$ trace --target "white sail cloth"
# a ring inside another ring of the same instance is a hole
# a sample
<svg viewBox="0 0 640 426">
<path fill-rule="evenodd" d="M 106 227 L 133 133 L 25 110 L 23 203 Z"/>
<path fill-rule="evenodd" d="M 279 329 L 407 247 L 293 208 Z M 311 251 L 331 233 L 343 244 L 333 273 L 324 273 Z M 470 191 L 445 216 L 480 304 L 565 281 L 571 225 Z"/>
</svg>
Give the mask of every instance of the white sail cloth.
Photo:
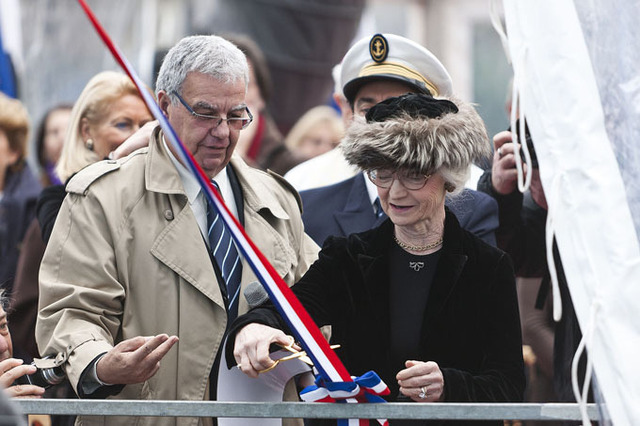
<svg viewBox="0 0 640 426">
<path fill-rule="evenodd" d="M 504 6 L 510 53 L 525 115 L 536 147 L 541 177 L 549 205 L 550 226 L 555 233 L 576 313 L 583 333 L 588 337 L 587 348 L 612 421 L 616 425 L 634 425 L 640 421 L 640 273 L 640 250 L 638 242 L 638 226 L 640 222 L 638 176 L 640 152 L 640 73 L 639 27 L 636 20 L 640 13 L 638 2 L 596 0 L 585 2 L 566 0 L 504 0 Z"/>
</svg>

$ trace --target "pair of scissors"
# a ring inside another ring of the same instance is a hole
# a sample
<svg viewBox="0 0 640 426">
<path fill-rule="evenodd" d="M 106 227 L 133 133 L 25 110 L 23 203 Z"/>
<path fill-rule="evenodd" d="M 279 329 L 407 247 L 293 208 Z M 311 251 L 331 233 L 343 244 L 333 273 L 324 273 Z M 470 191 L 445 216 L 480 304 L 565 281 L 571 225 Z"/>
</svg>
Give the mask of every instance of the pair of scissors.
<svg viewBox="0 0 640 426">
<path fill-rule="evenodd" d="M 299 351 L 293 347 L 293 343 L 287 346 L 281 345 L 282 348 L 293 353 L 273 361 L 274 363 L 268 368 L 258 371 L 259 374 L 268 372 L 275 368 L 280 362 L 288 361 L 289 360 L 298 359 L 312 367 L 313 367 L 313 363 L 311 359 L 307 355 L 305 351 Z M 336 349 L 340 347 L 340 344 L 330 345 L 330 349 Z"/>
</svg>

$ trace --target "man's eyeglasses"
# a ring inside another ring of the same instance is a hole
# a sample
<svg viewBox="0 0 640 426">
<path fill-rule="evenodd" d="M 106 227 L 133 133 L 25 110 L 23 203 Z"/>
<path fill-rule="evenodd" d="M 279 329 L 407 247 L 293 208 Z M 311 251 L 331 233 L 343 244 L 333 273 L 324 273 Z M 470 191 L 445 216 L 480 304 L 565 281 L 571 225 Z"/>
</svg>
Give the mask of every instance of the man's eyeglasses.
<svg viewBox="0 0 640 426">
<path fill-rule="evenodd" d="M 397 179 L 407 190 L 418 190 L 424 187 L 431 175 L 411 174 L 403 173 L 398 171 L 394 172 L 390 170 L 369 170 L 367 174 L 371 182 L 377 186 L 383 188 L 390 188 L 392 185 L 394 180 Z"/>
<path fill-rule="evenodd" d="M 253 120 L 253 116 L 247 106 L 244 109 L 248 116 L 246 117 L 230 117 L 224 118 L 219 116 L 199 113 L 195 112 L 189 104 L 175 91 L 171 92 L 177 98 L 189 113 L 193 116 L 202 120 L 210 120 L 215 122 L 214 127 L 218 127 L 225 120 L 230 129 L 239 130 L 246 128 Z"/>
</svg>

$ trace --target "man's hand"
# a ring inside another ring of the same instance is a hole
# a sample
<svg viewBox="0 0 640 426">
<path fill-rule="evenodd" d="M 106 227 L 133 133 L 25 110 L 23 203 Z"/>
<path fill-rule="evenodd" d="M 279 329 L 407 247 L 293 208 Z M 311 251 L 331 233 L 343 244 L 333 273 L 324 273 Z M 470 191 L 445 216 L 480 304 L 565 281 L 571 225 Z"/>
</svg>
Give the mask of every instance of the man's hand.
<svg viewBox="0 0 640 426">
<path fill-rule="evenodd" d="M 99 380 L 107 384 L 130 384 L 141 383 L 152 377 L 160 367 L 160 361 L 178 340 L 178 336 L 169 336 L 164 334 L 150 337 L 144 337 L 140 336 L 122 341 L 102 357 L 96 365 L 96 371 Z"/>
<path fill-rule="evenodd" d="M 499 194 L 506 195 L 511 193 L 517 189 L 517 173 L 515 161 L 515 149 L 520 146 L 512 142 L 512 135 L 510 131 L 504 131 L 495 135 L 493 139 L 494 145 L 494 155 L 492 167 L 492 185 L 494 190 Z M 523 171 L 525 174 L 527 165 L 523 163 Z"/>
<path fill-rule="evenodd" d="M 258 377 L 259 371 L 265 370 L 272 366 L 274 362 L 269 356 L 269 348 L 272 343 L 278 343 L 285 346 L 293 344 L 294 338 L 277 329 L 260 324 L 255 323 L 251 323 L 242 328 L 236 336 L 234 351 L 234 356 L 238 366 L 242 372 L 253 378 Z"/>
<path fill-rule="evenodd" d="M 409 397 L 416 402 L 438 402 L 443 400 L 444 396 L 444 381 L 442 373 L 437 364 L 431 361 L 427 362 L 415 361 L 410 360 L 405 362 L 406 369 L 400 371 L 396 377 L 402 394 Z"/>
<path fill-rule="evenodd" d="M 32 365 L 24 365 L 22 360 L 13 358 L 9 358 L 0 362 L 0 387 L 4 388 L 9 396 L 13 398 L 41 398 L 45 390 L 44 388 L 33 385 L 12 385 L 16 379 L 27 374 L 32 374 L 36 372 L 36 367 Z"/>
<path fill-rule="evenodd" d="M 146 123 L 128 138 L 117 148 L 109 154 L 109 159 L 116 160 L 125 157 L 137 149 L 148 146 L 150 137 L 153 131 L 159 124 L 157 120 L 154 120 Z"/>
</svg>

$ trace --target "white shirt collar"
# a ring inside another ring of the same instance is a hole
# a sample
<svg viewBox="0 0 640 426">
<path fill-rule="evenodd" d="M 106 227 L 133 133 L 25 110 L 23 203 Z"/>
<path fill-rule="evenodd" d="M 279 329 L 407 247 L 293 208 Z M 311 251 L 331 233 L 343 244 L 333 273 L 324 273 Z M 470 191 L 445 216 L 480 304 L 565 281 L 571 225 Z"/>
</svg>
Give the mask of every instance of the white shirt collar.
<svg viewBox="0 0 640 426">
<path fill-rule="evenodd" d="M 373 204 L 376 198 L 378 198 L 378 194 L 377 187 L 371 182 L 366 173 L 367 172 L 362 172 L 364 178 L 367 191 L 370 201 L 370 202 L 373 206 Z"/>
<path fill-rule="evenodd" d="M 184 187 L 185 193 L 191 206 L 200 200 L 206 204 L 206 201 L 202 193 L 200 185 L 198 181 L 190 172 L 175 156 L 168 146 L 163 135 L 162 140 L 169 157 L 177 170 Z M 233 214 L 237 217 L 237 207 L 227 172 L 226 167 L 213 178 L 218 185 L 225 202 Z"/>
</svg>

